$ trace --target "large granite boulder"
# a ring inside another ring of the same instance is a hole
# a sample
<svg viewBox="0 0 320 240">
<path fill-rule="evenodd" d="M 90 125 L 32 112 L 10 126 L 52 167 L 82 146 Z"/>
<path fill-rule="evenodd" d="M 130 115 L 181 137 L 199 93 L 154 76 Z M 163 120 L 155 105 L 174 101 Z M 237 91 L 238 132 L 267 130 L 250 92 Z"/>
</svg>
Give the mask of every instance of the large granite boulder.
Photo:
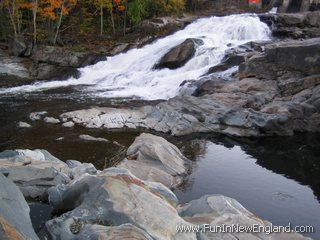
<svg viewBox="0 0 320 240">
<path fill-rule="evenodd" d="M 239 75 L 241 78 L 250 77 L 254 77 L 266 79 L 275 80 L 279 78 L 304 77 L 320 73 L 320 38 L 315 38 L 302 41 L 298 41 L 294 40 L 270 44 L 265 47 L 265 51 L 263 54 L 254 56 L 244 63 L 240 65 L 239 71 Z"/>
<path fill-rule="evenodd" d="M 36 234 L 32 226 L 29 214 L 30 210 L 28 205 L 19 189 L 11 180 L 7 179 L 4 175 L 0 173 L 0 240 L 35 240 L 39 239 Z"/>
<path fill-rule="evenodd" d="M 176 225 L 191 225 L 180 218 L 175 208 L 177 201 L 176 197 L 170 190 L 160 183 L 145 182 L 137 178 L 125 169 L 113 168 L 109 168 L 95 176 L 89 175 L 85 175 L 67 185 L 62 185 L 55 187 L 49 188 L 49 200 L 55 210 L 64 211 L 69 211 L 60 216 L 47 222 L 46 227 L 50 234 L 53 240 L 58 239 L 82 239 L 77 236 L 85 231 L 90 232 L 104 227 L 115 226 L 119 226 L 125 224 L 132 224 L 146 232 L 154 239 L 195 239 L 195 234 L 177 234 L 176 229 Z M 146 238 L 147 234 L 143 234 Z"/>
<path fill-rule="evenodd" d="M 168 68 L 171 69 L 176 69 L 181 67 L 187 63 L 194 55 L 196 51 L 196 45 L 197 41 L 199 44 L 199 40 L 195 39 L 188 39 L 184 41 L 184 42 L 177 46 L 169 50 L 169 52 L 164 55 L 156 65 L 155 68 L 158 69 Z"/>
<path fill-rule="evenodd" d="M 263 220 L 259 218 L 250 212 L 234 199 L 220 195 L 207 195 L 186 204 L 180 205 L 177 208 L 180 215 L 182 217 L 187 221 L 199 226 L 202 231 L 202 235 L 200 239 L 221 240 L 235 239 L 242 240 L 253 240 L 257 239 L 266 240 L 297 240 L 308 239 L 299 234 L 293 233 L 273 233 L 269 234 L 262 231 L 254 233 L 254 232 L 230 232 L 225 233 L 217 231 L 217 226 L 221 227 L 226 226 L 232 227 L 237 225 L 245 227 L 250 227 L 257 226 L 266 228 L 271 227 L 271 223 Z"/>
<path fill-rule="evenodd" d="M 40 199 L 46 201 L 48 196 L 47 191 L 50 187 L 61 184 L 65 184 L 85 173 L 95 174 L 96 170 L 92 164 L 82 164 L 76 161 L 70 161 L 65 163 L 51 155 L 50 153 L 45 150 L 8 150 L 0 153 L 0 172 L 16 183 L 25 197 L 35 199 Z"/>
<path fill-rule="evenodd" d="M 190 160 L 183 156 L 179 149 L 175 146 L 167 141 L 163 138 L 150 134 L 143 133 L 135 139 L 134 143 L 127 149 L 127 158 L 120 163 L 118 167 L 127 169 L 137 177 L 143 180 L 159 182 L 170 188 L 174 188 L 183 182 L 183 176 L 187 174 L 188 167 L 187 166 Z"/>
</svg>

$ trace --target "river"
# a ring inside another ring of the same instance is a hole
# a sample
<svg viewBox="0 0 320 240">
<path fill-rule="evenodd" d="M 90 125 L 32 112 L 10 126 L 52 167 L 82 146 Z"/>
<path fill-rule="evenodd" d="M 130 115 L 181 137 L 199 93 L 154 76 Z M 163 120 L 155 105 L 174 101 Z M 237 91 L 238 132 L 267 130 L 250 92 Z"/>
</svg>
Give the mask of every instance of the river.
<svg viewBox="0 0 320 240">
<path fill-rule="evenodd" d="M 37 148 L 46 149 L 62 160 L 75 159 L 85 162 L 90 162 L 100 169 L 114 165 L 112 160 L 117 153 L 117 146 L 111 143 L 89 143 L 77 138 L 81 134 L 88 134 L 98 137 L 103 137 L 126 146 L 130 145 L 141 130 L 132 131 L 126 130 L 117 131 L 99 130 L 91 130 L 80 127 L 69 129 L 54 125 L 47 125 L 41 122 L 36 122 L 31 129 L 17 129 L 17 121 L 29 121 L 29 113 L 36 111 L 48 111 L 50 115 L 57 117 L 64 112 L 96 106 L 109 106 L 118 107 L 139 106 L 156 103 L 181 94 L 181 83 L 187 80 L 199 80 L 213 66 L 221 62 L 227 50 L 251 41 L 272 41 L 270 30 L 257 16 L 244 14 L 218 18 L 214 17 L 201 19 L 191 24 L 184 29 L 144 47 L 111 57 L 92 66 L 81 68 L 81 76 L 78 80 L 73 78 L 63 81 L 42 81 L 32 85 L 0 89 L 0 152 L 7 149 L 26 148 L 33 149 Z M 318 232 L 308 235 L 314 238 L 320 238 L 320 160 L 320 136 L 315 134 L 306 134 L 293 137 L 283 137 L 259 139 L 245 139 L 229 138 L 218 135 L 196 135 L 177 138 L 167 135 L 159 134 L 180 147 L 185 155 L 194 161 L 193 170 L 182 186 L 174 190 L 181 202 L 187 202 L 206 194 L 221 194 L 235 198 L 248 209 L 262 218 L 280 225 L 313 225 Z M 169 49 L 189 38 L 201 39 L 202 44 L 198 45 L 195 56 L 184 66 L 175 70 L 164 69 L 155 71 L 154 66 Z M 40 217 L 36 207 L 32 212 L 33 220 Z M 219 74 L 226 76 L 233 74 L 234 68 Z"/>
</svg>

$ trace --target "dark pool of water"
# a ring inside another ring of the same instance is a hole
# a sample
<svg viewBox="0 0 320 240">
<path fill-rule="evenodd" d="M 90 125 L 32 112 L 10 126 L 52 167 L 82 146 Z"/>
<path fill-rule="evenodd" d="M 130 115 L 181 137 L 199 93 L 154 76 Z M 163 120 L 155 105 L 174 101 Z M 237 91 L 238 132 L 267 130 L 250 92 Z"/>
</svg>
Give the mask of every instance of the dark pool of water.
<svg viewBox="0 0 320 240">
<path fill-rule="evenodd" d="M 194 165 L 191 175 L 187 177 L 183 185 L 175 191 L 181 202 L 187 202 L 207 194 L 222 194 L 236 199 L 247 208 L 260 217 L 279 225 L 287 225 L 290 221 L 291 225 L 313 225 L 317 231 L 313 234 L 307 235 L 320 240 L 320 135 L 305 134 L 292 137 L 286 137 L 255 139 L 238 139 L 209 135 L 194 135 L 181 138 L 176 138 L 166 135 L 161 135 L 179 147 L 185 155 L 194 161 Z M 34 121 L 32 129 L 17 129 L 17 121 L 29 121 L 28 116 L 30 112 L 39 111 L 48 111 L 48 115 L 56 117 L 63 112 L 86 108 L 93 106 L 139 106 L 145 103 L 139 101 L 107 100 L 82 98 L 80 94 L 70 95 L 66 89 L 65 92 L 48 92 L 51 94 L 33 94 L 14 97 L 0 97 L 0 151 L 8 149 L 24 148 L 33 149 L 46 149 L 61 160 L 75 159 L 84 162 L 90 162 L 100 169 L 111 166 L 119 159 L 114 158 L 121 149 L 113 143 L 90 142 L 79 139 L 79 134 L 87 134 L 98 137 L 103 137 L 128 147 L 141 132 L 128 130 L 115 131 L 87 129 L 80 127 L 69 129 L 64 128 L 59 125 L 50 125 Z M 40 231 L 49 216 L 50 206 L 34 202 L 31 206 L 31 215 L 35 228 Z M 63 137 L 60 141 L 56 139 Z"/>
<path fill-rule="evenodd" d="M 219 142 L 215 140 L 191 140 L 195 143 L 191 144 L 198 153 L 195 157 L 195 163 L 192 172 L 185 182 L 175 193 L 181 202 L 187 202 L 207 194 L 222 194 L 237 199 L 241 204 L 261 218 L 268 220 L 274 224 L 286 226 L 290 223 L 294 226 L 309 225 L 313 226 L 317 232 L 305 235 L 320 240 L 320 206 L 319 202 L 320 192 L 320 135 L 299 135 L 295 137 L 275 138 L 260 140 L 244 140 Z"/>
</svg>

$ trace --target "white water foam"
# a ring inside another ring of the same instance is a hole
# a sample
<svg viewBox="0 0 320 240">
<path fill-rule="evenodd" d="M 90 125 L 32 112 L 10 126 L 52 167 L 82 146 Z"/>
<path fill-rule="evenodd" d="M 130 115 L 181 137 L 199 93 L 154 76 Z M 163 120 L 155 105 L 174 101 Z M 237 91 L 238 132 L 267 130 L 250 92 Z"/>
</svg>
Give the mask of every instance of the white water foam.
<svg viewBox="0 0 320 240">
<path fill-rule="evenodd" d="M 246 14 L 241 15 L 234 15 L 223 17 L 213 17 L 200 19 L 187 26 L 186 28 L 146 46 L 140 49 L 134 49 L 122 54 L 117 55 L 99 63 L 79 69 L 82 76 L 78 79 L 71 78 L 64 81 L 59 81 L 39 82 L 32 85 L 28 85 L 0 90 L 0 94 L 41 91 L 56 88 L 79 85 L 83 85 L 83 91 L 87 92 L 89 96 L 106 97 L 134 97 L 148 100 L 163 99 L 168 99 L 175 96 L 179 93 L 179 85 L 186 80 L 196 80 L 206 73 L 210 67 L 219 64 L 224 56 L 227 49 L 243 44 L 250 41 L 265 40 L 269 40 L 271 34 L 269 29 L 266 24 L 262 23 L 257 16 Z M 203 40 L 203 45 L 198 46 L 195 56 L 181 68 L 174 70 L 167 69 L 157 70 L 153 69 L 154 65 L 172 48 L 186 40 L 188 38 L 195 38 Z"/>
</svg>

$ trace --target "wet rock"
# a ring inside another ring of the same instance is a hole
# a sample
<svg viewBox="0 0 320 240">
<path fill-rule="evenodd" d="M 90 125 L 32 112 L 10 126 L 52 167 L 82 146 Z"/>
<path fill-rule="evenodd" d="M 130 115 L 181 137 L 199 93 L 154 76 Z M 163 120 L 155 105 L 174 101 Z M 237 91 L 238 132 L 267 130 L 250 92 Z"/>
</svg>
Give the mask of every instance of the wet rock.
<svg viewBox="0 0 320 240">
<path fill-rule="evenodd" d="M 56 124 L 60 123 L 60 120 L 52 117 L 45 117 L 44 120 L 44 122 L 51 124 Z"/>
<path fill-rule="evenodd" d="M 271 28 L 273 35 L 277 37 L 286 38 L 293 38 L 297 39 L 302 38 L 311 38 L 320 37 L 320 11 L 314 12 L 292 13 L 279 14 L 275 15 L 263 14 L 259 16 L 262 21 L 267 23 Z"/>
<path fill-rule="evenodd" d="M 190 160 L 183 156 L 179 149 L 175 146 L 162 138 L 154 135 L 144 133 L 135 139 L 134 143 L 127 149 L 127 158 L 120 163 L 118 167 L 127 169 L 137 177 L 143 180 L 159 182 L 170 188 L 174 188 L 182 183 L 183 178 L 182 177 L 187 174 L 188 166 Z"/>
<path fill-rule="evenodd" d="M 110 141 L 108 140 L 107 139 L 98 137 L 98 138 L 90 136 L 91 135 L 80 135 L 79 138 L 86 141 L 91 141 L 104 142 L 108 143 Z"/>
<path fill-rule="evenodd" d="M 41 64 L 35 65 L 35 66 L 32 70 L 33 77 L 38 80 L 66 80 L 70 78 L 71 77 L 75 78 L 79 78 L 81 74 L 77 68 L 66 66 L 62 66 L 52 65 L 44 63 L 39 63 Z"/>
<path fill-rule="evenodd" d="M 177 46 L 173 48 L 161 58 L 159 62 L 156 64 L 155 68 L 158 69 L 168 68 L 171 69 L 176 69 L 181 67 L 187 63 L 194 55 L 196 51 L 196 45 L 199 40 L 195 39 L 188 39 L 184 41 L 184 42 Z"/>
<path fill-rule="evenodd" d="M 28 68 L 28 61 L 25 60 L 17 57 L 13 57 L 0 50 L 0 87 L 13 87 L 21 85 L 29 84 L 33 82 L 30 75 Z"/>
<path fill-rule="evenodd" d="M 109 168 L 95 176 L 84 175 L 76 181 L 66 185 L 62 185 L 48 189 L 50 202 L 56 210 L 69 211 L 61 216 L 47 222 L 46 227 L 53 239 L 74 239 L 75 235 L 70 231 L 70 227 L 76 230 L 77 234 L 80 236 L 89 229 L 96 231 L 109 226 L 120 226 L 124 224 L 132 224 L 146 232 L 154 239 L 195 239 L 195 234 L 177 234 L 175 225 L 190 225 L 179 217 L 175 208 L 176 198 L 172 192 L 161 184 L 145 182 L 137 178 L 125 169 Z M 77 228 L 73 227 L 77 224 Z"/>
<path fill-rule="evenodd" d="M 254 233 L 247 232 L 245 233 L 228 232 L 230 233 L 211 232 L 209 226 L 231 226 L 235 225 L 246 226 L 253 226 L 270 227 L 271 223 L 260 219 L 246 209 L 237 201 L 231 198 L 219 195 L 206 195 L 197 200 L 192 201 L 189 203 L 177 206 L 178 212 L 185 220 L 194 224 L 202 226 L 202 230 L 206 230 L 201 239 L 241 239 L 252 240 L 250 239 L 281 240 L 289 239 L 296 240 L 309 239 L 299 234 L 293 233 L 271 233 L 269 236 L 266 232 Z"/>
<path fill-rule="evenodd" d="M 22 41 L 17 39 L 13 39 L 11 42 L 11 46 L 9 47 L 14 55 L 18 57 L 24 56 L 25 52 L 27 51 L 27 47 L 25 43 Z"/>
<path fill-rule="evenodd" d="M 33 127 L 29 124 L 25 122 L 20 122 L 22 121 L 18 122 L 18 127 L 21 128 L 30 128 Z"/>
<path fill-rule="evenodd" d="M 320 73 L 320 38 L 315 38 L 302 41 L 294 41 L 296 40 L 271 44 L 266 46 L 264 54 L 254 56 L 244 63 L 240 65 L 239 71 L 239 75 L 241 78 L 253 76 L 259 78 L 274 80 L 278 78 L 284 78 L 309 76 Z"/>
<path fill-rule="evenodd" d="M 69 122 L 64 122 L 62 125 L 63 127 L 70 128 L 74 127 L 75 124 L 71 121 L 67 121 Z"/>
<path fill-rule="evenodd" d="M 47 113 L 46 111 L 43 111 L 39 112 L 34 112 L 29 114 L 29 116 L 30 120 L 34 121 L 39 120 L 41 120 L 43 116 L 47 114 Z"/>
<path fill-rule="evenodd" d="M 83 52 L 73 52 L 60 47 L 46 46 L 36 51 L 32 58 L 37 63 L 44 63 L 56 66 L 77 68 L 86 66 L 92 64 L 96 63 L 101 57 L 99 54 L 91 54 Z"/>
<path fill-rule="evenodd" d="M 1 239 L 6 240 L 19 240 L 30 239 L 35 240 L 39 239 L 36 234 L 32 226 L 29 214 L 30 210 L 28 205 L 19 189 L 12 181 L 8 179 L 0 172 L 0 235 Z"/>
</svg>

